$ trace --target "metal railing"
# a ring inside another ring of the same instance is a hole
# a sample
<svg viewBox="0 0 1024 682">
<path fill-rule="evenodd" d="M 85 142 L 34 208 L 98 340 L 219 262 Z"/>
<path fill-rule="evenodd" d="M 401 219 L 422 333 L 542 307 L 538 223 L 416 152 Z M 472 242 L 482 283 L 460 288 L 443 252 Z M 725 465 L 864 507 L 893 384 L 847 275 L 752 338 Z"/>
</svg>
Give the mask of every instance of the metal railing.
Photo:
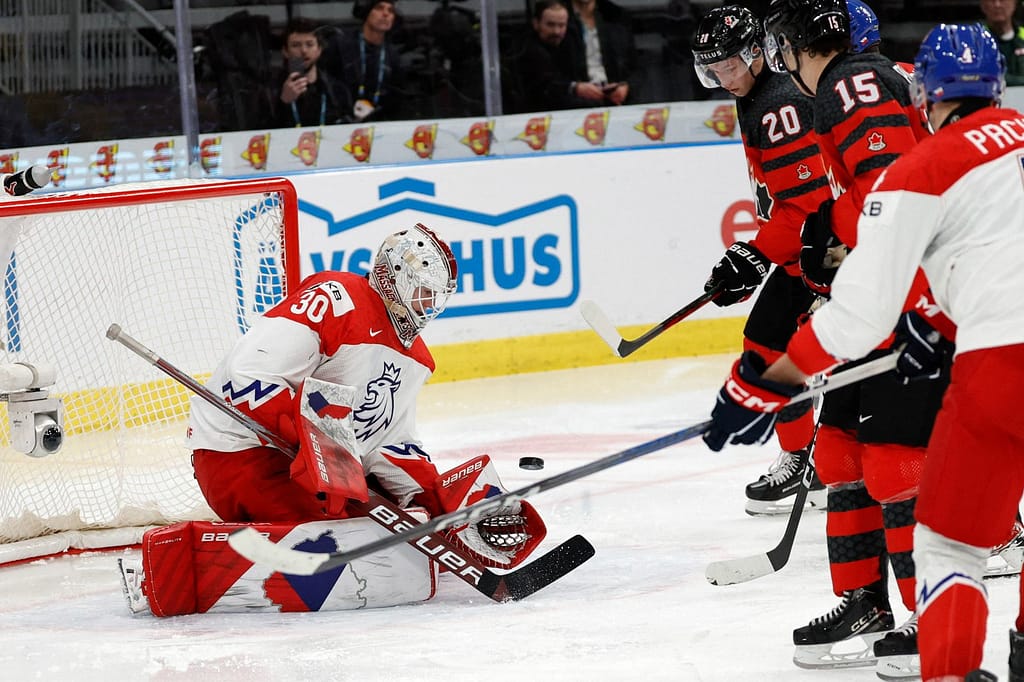
<svg viewBox="0 0 1024 682">
<path fill-rule="evenodd" d="M 144 11 L 132 2 L 122 3 L 123 8 L 115 8 L 112 3 L 101 0 L 0 0 L 0 69 L 0 93 L 15 94 L 160 85 L 177 83 L 177 73 L 174 59 L 162 54 L 138 30 L 152 25 Z"/>
</svg>

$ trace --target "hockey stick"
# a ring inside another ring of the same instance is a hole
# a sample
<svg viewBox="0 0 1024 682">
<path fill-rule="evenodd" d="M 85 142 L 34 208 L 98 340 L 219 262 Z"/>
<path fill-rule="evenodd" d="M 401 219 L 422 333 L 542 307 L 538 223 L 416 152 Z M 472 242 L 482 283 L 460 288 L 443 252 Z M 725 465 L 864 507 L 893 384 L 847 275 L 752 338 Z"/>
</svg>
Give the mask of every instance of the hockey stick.
<svg viewBox="0 0 1024 682">
<path fill-rule="evenodd" d="M 608 317 L 594 301 L 588 300 L 583 301 L 580 306 L 580 311 L 585 320 L 619 358 L 624 358 L 648 343 L 665 331 L 698 310 L 713 299 L 720 292 L 722 284 L 720 284 L 695 299 L 637 338 L 632 340 L 624 339 L 619 333 Z"/>
<path fill-rule="evenodd" d="M 351 505 L 391 532 L 399 535 L 410 530 L 417 531 L 408 542 L 413 548 L 435 561 L 486 596 L 499 602 L 523 599 L 560 578 L 591 558 L 596 553 L 593 547 L 582 535 L 576 535 L 530 563 L 503 575 L 495 574 L 460 547 L 441 535 L 434 534 L 401 508 L 371 490 L 368 502 L 352 501 Z M 263 440 L 294 459 L 296 452 L 290 443 L 215 395 L 208 389 L 126 333 L 116 324 L 111 324 L 106 333 L 107 338 L 118 342 L 156 367 L 204 400 L 251 430 Z M 273 562 L 263 562 L 243 552 L 238 553 L 255 563 L 264 563 L 283 573 L 302 574 L 278 568 Z M 306 553 L 279 547 L 268 540 L 267 545 L 284 552 Z M 385 542 L 382 547 L 397 545 L 403 541 Z M 377 550 L 372 550 L 358 555 L 363 556 Z M 394 535 L 383 540 L 393 540 Z M 332 564 L 337 566 L 348 561 Z"/>
<path fill-rule="evenodd" d="M 238 553 L 255 562 L 273 567 L 280 572 L 297 575 L 310 575 L 329 570 L 352 560 L 402 542 L 416 542 L 422 535 L 466 522 L 473 522 L 490 511 L 504 507 L 510 503 L 565 484 L 701 435 L 711 426 L 709 420 L 641 444 L 504 494 L 483 500 L 465 508 L 439 516 L 390 536 L 349 550 L 329 553 L 314 553 L 292 550 L 273 543 L 250 527 L 232 533 L 228 540 Z M 377 511 L 371 508 L 371 515 Z"/>
<path fill-rule="evenodd" d="M 711 422 L 705 421 L 542 480 L 514 491 L 481 501 L 468 507 L 437 517 L 393 535 L 353 549 L 328 553 L 303 552 L 282 547 L 271 542 L 251 528 L 240 529 L 229 536 L 229 542 L 237 552 L 255 562 L 273 567 L 280 572 L 298 575 L 310 575 L 328 570 L 352 560 L 402 542 L 410 542 L 427 533 L 465 522 L 472 522 L 491 510 L 500 508 L 513 501 L 523 499 L 702 435 L 709 429 Z M 827 391 L 847 385 L 893 368 L 897 357 L 893 354 L 819 381 L 813 386 L 790 399 L 791 404 L 801 402 Z"/>
<path fill-rule="evenodd" d="M 813 438 L 811 449 L 802 473 L 801 485 L 797 492 L 783 536 L 777 545 L 766 552 L 745 557 L 711 562 L 706 569 L 706 578 L 712 585 L 729 585 L 751 581 L 778 571 L 786 565 L 790 557 L 814 473 Z M 885 372 L 895 368 L 899 353 L 895 352 L 821 379 L 815 384 L 827 391 L 847 385 Z M 790 402 L 798 402 L 804 399 L 801 394 Z"/>
<path fill-rule="evenodd" d="M 809 455 L 802 472 L 801 485 L 795 495 L 794 506 L 790 513 L 783 536 L 776 546 L 764 553 L 736 559 L 717 561 L 709 563 L 706 569 L 706 578 L 712 585 L 728 585 L 746 582 L 774 573 L 784 567 L 789 560 L 810 487 L 814 476 L 813 439 Z"/>
</svg>

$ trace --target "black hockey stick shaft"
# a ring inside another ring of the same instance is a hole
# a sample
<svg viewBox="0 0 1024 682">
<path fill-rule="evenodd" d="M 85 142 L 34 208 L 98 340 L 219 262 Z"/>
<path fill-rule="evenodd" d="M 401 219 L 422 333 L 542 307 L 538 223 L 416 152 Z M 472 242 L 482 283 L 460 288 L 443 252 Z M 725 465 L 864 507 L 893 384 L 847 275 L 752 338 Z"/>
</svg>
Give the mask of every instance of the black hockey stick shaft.
<svg viewBox="0 0 1024 682">
<path fill-rule="evenodd" d="M 707 421 L 655 439 L 534 483 L 514 491 L 480 501 L 468 507 L 439 516 L 391 535 L 352 549 L 328 553 L 291 552 L 287 558 L 279 551 L 278 557 L 291 565 L 293 570 L 307 575 L 330 570 L 350 561 L 404 542 L 413 543 L 426 534 L 464 523 L 471 523 L 483 517 L 489 512 L 500 509 L 512 503 L 657 451 L 701 435 L 710 427 L 711 422 Z M 228 538 L 233 547 L 239 541 L 248 548 L 256 544 L 272 544 L 252 529 L 237 530 Z M 372 515 L 378 511 L 372 508 L 368 511 Z"/>
<path fill-rule="evenodd" d="M 790 513 L 786 528 L 780 541 L 775 547 L 767 551 L 766 555 L 774 571 L 778 571 L 785 566 L 791 555 L 800 522 L 815 473 L 814 462 L 814 442 L 813 438 L 809 448 L 808 459 L 804 466 L 800 487 L 795 495 L 794 506 Z"/>
<path fill-rule="evenodd" d="M 701 308 L 716 297 L 721 290 L 722 285 L 718 284 L 678 310 L 661 322 L 637 338 L 630 340 L 621 337 L 610 321 L 600 308 L 593 301 L 585 301 L 581 307 L 581 312 L 588 323 L 612 349 L 618 357 L 625 358 Z"/>
<path fill-rule="evenodd" d="M 492 572 L 467 552 L 444 537 L 426 530 L 415 535 L 409 543 L 413 548 L 440 564 L 486 596 L 497 601 L 517 600 L 528 596 L 572 570 L 593 556 L 594 548 L 581 536 L 577 535 L 538 559 L 512 573 L 500 576 Z M 156 367 L 204 400 L 252 431 L 262 439 L 293 459 L 298 455 L 290 443 L 233 406 L 220 399 L 207 388 L 122 330 L 118 324 L 111 324 L 106 333 L 107 338 L 118 342 Z M 353 500 L 350 504 L 393 534 L 404 528 L 416 529 L 420 523 L 397 505 L 370 490 L 368 503 Z M 401 542 L 389 542 L 386 546 L 397 545 Z"/>
<path fill-rule="evenodd" d="M 412 541 L 424 534 L 465 522 L 472 522 L 492 510 L 500 508 L 510 503 L 565 484 L 701 435 L 707 431 L 712 422 L 706 421 L 545 479 L 520 489 L 478 502 L 466 508 L 437 517 L 417 526 L 356 548 L 329 553 L 312 553 L 289 550 L 276 546 L 250 528 L 236 531 L 228 538 L 235 550 L 246 556 L 260 554 L 267 557 L 265 563 L 289 566 L 289 572 L 307 575 L 326 571 L 352 560 L 381 550 L 395 544 Z M 878 359 L 832 377 L 824 379 L 790 399 L 790 404 L 801 402 L 832 389 L 838 388 L 891 369 L 895 366 L 896 354 Z M 762 553 L 759 559 L 767 561 Z"/>
</svg>

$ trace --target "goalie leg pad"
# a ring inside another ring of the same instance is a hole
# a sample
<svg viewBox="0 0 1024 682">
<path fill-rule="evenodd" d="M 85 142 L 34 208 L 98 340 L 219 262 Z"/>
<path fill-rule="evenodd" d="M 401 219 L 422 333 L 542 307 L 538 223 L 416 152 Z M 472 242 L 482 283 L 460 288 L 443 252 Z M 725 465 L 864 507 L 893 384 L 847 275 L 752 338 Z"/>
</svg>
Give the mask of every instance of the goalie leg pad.
<svg viewBox="0 0 1024 682">
<path fill-rule="evenodd" d="M 476 522 L 453 527 L 446 532 L 450 540 L 470 552 L 485 565 L 492 568 L 512 568 L 523 562 L 536 548 L 546 536 L 546 526 L 535 508 L 528 502 L 516 501 Z M 488 455 L 481 455 L 441 475 L 442 490 L 441 501 L 447 513 L 506 492 Z"/>
<path fill-rule="evenodd" d="M 434 595 L 436 584 L 436 564 L 408 545 L 402 544 L 353 561 L 336 569 L 312 576 L 294 576 L 277 573 L 266 567 L 255 565 L 241 557 L 227 544 L 227 536 L 243 524 L 207 522 L 184 522 L 146 532 L 143 541 L 143 588 L 154 616 L 168 616 L 192 613 L 269 611 L 276 612 L 326 611 L 381 607 L 426 601 Z M 367 517 L 293 524 L 250 524 L 273 540 L 299 550 L 326 552 L 373 542 L 389 532 Z M 421 522 L 429 517 L 421 510 L 409 510 Z"/>
</svg>

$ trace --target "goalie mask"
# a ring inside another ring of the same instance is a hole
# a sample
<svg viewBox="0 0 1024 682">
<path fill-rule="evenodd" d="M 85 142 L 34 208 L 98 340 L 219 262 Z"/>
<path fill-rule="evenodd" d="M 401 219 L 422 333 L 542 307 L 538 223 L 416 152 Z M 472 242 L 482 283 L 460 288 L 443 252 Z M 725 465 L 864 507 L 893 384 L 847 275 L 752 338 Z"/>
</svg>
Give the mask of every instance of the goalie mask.
<svg viewBox="0 0 1024 682">
<path fill-rule="evenodd" d="M 456 289 L 457 263 L 449 246 L 428 228 L 417 223 L 413 228 L 388 236 L 377 252 L 369 278 L 371 286 L 382 298 L 396 332 L 405 347 L 409 347 L 428 322 L 443 312 L 450 296 Z"/>
</svg>

